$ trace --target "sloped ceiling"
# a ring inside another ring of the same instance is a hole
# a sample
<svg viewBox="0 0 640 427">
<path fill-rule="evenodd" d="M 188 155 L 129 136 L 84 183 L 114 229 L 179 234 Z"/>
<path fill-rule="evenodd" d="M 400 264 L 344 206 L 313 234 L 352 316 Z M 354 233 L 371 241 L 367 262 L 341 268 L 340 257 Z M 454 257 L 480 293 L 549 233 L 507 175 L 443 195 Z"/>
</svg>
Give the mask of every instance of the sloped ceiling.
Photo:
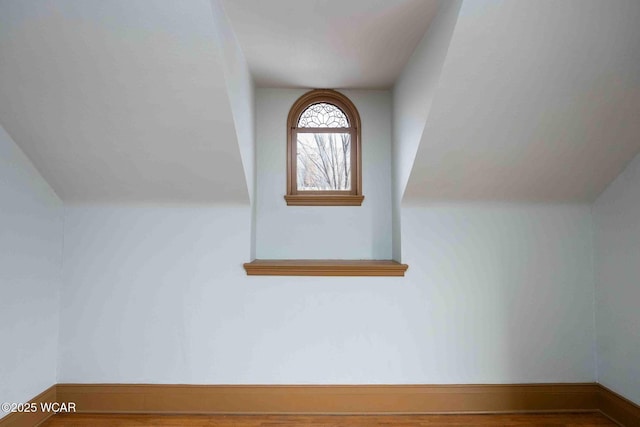
<svg viewBox="0 0 640 427">
<path fill-rule="evenodd" d="M 257 85 L 263 87 L 344 88 L 391 88 L 416 46 L 426 31 L 437 9 L 438 0 L 224 0 L 223 4 L 235 31 Z"/>
<path fill-rule="evenodd" d="M 640 3 L 632 0 L 575 0 L 497 1 L 464 1 L 459 15 L 404 195 L 404 201 L 509 200 L 543 202 L 592 202 L 640 150 Z"/>
<path fill-rule="evenodd" d="M 112 0 L 0 0 L 0 122 L 65 202 L 113 202 L 248 203 L 253 181 L 253 77 L 259 85 L 322 87 L 388 87 L 396 81 L 411 54 L 436 15 L 441 2 L 426 0 L 223 0 L 172 1 Z M 446 48 L 436 42 L 443 55 L 429 55 L 427 42 L 426 61 L 412 61 L 414 66 L 440 70 L 427 86 L 429 108 L 418 108 L 425 116 L 406 137 L 415 138 L 398 168 L 406 168 L 407 185 L 399 190 L 405 201 L 476 200 L 504 200 L 556 202 L 592 202 L 640 149 L 640 2 L 633 0 L 546 0 L 526 1 L 464 0 Z M 438 57 L 443 66 L 429 64 L 429 57 Z M 417 69 L 408 74 L 419 77 L 426 71 Z"/>
<path fill-rule="evenodd" d="M 216 202 L 248 202 L 248 191 L 227 90 L 220 49 L 217 43 L 210 0 L 169 1 L 109 0 L 16 0 L 0 2 L 0 122 L 65 202 L 136 202 L 155 201 L 199 203 Z"/>
</svg>

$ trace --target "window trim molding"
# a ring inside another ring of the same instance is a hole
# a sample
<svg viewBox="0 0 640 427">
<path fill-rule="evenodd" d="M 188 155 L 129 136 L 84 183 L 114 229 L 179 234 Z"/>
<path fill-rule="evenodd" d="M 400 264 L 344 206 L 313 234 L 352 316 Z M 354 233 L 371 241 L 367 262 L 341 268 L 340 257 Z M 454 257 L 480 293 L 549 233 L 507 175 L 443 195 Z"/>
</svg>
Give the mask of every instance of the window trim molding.
<svg viewBox="0 0 640 427">
<path fill-rule="evenodd" d="M 340 92 L 328 89 L 316 89 L 306 93 L 296 100 L 290 109 L 287 121 L 287 148 L 286 152 L 287 176 L 287 191 L 284 197 L 288 206 L 360 206 L 364 198 L 362 194 L 361 128 L 360 116 L 357 109 L 351 100 Z M 351 191 L 298 191 L 297 186 L 297 169 L 296 165 L 297 153 L 297 140 L 296 136 L 298 132 L 317 132 L 318 129 L 324 132 L 334 132 L 351 133 Z M 350 128 L 299 128 L 297 124 L 302 113 L 310 106 L 321 102 L 325 102 L 336 106 L 342 110 L 349 120 Z"/>
</svg>

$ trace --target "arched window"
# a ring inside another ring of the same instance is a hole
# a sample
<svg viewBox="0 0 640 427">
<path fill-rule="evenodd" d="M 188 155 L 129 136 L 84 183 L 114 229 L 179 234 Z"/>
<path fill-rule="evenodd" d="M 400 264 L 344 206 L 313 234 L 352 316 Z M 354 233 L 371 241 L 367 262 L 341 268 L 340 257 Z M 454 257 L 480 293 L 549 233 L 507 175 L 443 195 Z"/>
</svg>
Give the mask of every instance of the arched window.
<svg viewBox="0 0 640 427">
<path fill-rule="evenodd" d="M 305 94 L 294 103 L 290 111 L 287 122 L 287 194 L 285 198 L 288 205 L 326 206 L 353 205 L 359 206 L 362 202 L 361 164 L 360 117 L 354 105 L 347 97 L 336 91 L 330 90 L 315 90 Z"/>
</svg>

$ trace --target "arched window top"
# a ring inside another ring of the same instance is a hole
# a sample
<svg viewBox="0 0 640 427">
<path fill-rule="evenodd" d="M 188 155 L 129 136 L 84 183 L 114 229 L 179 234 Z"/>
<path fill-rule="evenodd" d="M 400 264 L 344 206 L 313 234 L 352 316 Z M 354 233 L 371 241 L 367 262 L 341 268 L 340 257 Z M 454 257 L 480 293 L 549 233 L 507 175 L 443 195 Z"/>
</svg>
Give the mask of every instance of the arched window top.
<svg viewBox="0 0 640 427">
<path fill-rule="evenodd" d="M 349 121 L 345 113 L 338 106 L 325 102 L 320 102 L 308 106 L 301 114 L 296 127 L 303 128 L 349 128 Z"/>
<path fill-rule="evenodd" d="M 287 119 L 287 193 L 285 197 L 288 205 L 321 206 L 358 206 L 362 204 L 361 142 L 360 116 L 353 102 L 340 92 L 326 89 L 309 91 L 300 97 L 292 106 Z"/>
</svg>

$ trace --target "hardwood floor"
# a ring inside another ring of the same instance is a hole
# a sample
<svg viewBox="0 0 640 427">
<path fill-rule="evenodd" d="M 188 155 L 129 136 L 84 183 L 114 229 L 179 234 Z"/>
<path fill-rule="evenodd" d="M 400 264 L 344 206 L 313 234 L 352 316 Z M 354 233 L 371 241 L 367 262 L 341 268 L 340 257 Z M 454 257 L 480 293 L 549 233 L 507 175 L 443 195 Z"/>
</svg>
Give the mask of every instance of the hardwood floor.
<svg viewBox="0 0 640 427">
<path fill-rule="evenodd" d="M 120 427 L 151 426 L 174 427 L 281 427 L 294 426 L 327 427 L 341 426 L 348 427 L 388 427 L 457 426 L 490 426 L 513 427 L 531 426 L 558 427 L 574 427 L 617 426 L 600 413 L 563 413 L 561 414 L 514 414 L 492 415 L 390 415 L 368 416 L 341 416 L 263 415 L 218 415 L 214 416 L 200 415 L 183 416 L 177 415 L 107 415 L 75 414 L 55 415 L 41 426 L 46 427 L 78 427 L 83 426 L 102 427 L 113 426 Z"/>
</svg>

